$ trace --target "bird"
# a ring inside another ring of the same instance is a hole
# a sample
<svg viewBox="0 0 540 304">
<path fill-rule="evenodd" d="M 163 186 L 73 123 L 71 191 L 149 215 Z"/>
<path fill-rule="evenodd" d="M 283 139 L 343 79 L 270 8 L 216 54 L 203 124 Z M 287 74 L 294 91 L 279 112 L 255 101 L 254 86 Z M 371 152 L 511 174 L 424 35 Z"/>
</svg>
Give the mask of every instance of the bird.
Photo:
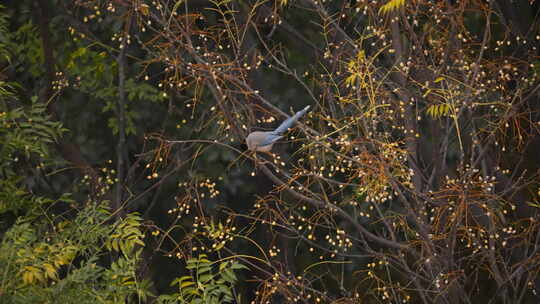
<svg viewBox="0 0 540 304">
<path fill-rule="evenodd" d="M 271 131 L 255 131 L 250 133 L 246 138 L 246 143 L 249 150 L 253 151 L 266 152 L 270 152 L 274 143 L 283 137 L 283 133 L 293 126 L 293 124 L 309 110 L 310 106 L 308 104 L 303 110 L 299 111 L 291 117 L 289 117 L 278 126 L 275 130 Z"/>
</svg>

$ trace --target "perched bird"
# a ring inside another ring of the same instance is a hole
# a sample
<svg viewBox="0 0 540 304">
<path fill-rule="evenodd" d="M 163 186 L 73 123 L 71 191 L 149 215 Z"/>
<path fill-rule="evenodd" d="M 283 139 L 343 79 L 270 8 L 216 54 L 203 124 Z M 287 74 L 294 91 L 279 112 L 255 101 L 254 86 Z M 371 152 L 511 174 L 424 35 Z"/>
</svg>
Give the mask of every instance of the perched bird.
<svg viewBox="0 0 540 304">
<path fill-rule="evenodd" d="M 256 131 L 252 132 L 247 136 L 246 141 L 247 146 L 249 150 L 253 151 L 266 152 L 270 152 L 272 147 L 275 142 L 283 137 L 282 134 L 292 127 L 295 122 L 301 117 L 309 110 L 310 106 L 306 106 L 303 110 L 299 111 L 293 116 L 288 118 L 279 125 L 275 130 L 271 131 Z"/>
</svg>

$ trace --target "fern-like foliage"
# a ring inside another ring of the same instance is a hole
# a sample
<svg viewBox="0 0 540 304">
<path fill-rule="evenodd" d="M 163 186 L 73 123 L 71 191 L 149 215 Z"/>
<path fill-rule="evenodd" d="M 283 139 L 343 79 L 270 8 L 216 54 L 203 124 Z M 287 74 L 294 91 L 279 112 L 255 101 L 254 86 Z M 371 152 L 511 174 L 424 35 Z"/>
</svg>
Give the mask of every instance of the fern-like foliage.
<svg viewBox="0 0 540 304">
<path fill-rule="evenodd" d="M 46 214 L 55 224 L 48 222 L 43 218 L 30 220 L 25 216 L 19 217 L 18 221 L 5 233 L 0 244 L 0 297 L 3 303 L 122 303 L 134 295 L 142 301 L 149 295 L 150 282 L 137 279 L 136 273 L 140 257 L 141 249 L 133 249 L 136 244 L 141 244 L 138 215 L 128 215 L 115 226 L 104 224 L 112 218 L 105 204 L 89 204 L 79 212 L 75 219 L 66 219 L 59 215 Z M 103 249 L 113 243 L 124 249 L 120 257 L 109 264 L 103 263 L 103 259 L 111 256 L 111 252 Z M 85 295 L 82 300 L 79 295 Z"/>
<path fill-rule="evenodd" d="M 48 114 L 46 105 L 34 101 L 22 103 L 17 98 L 17 90 L 22 87 L 16 83 L 0 82 L 0 303 L 89 303 L 124 303 L 131 299 L 143 303 L 148 295 L 149 283 L 138 278 L 136 274 L 143 242 L 142 219 L 136 214 L 129 214 L 120 219 L 110 212 L 108 201 L 78 201 L 67 191 L 55 198 L 44 196 L 28 186 L 27 180 L 37 178 L 35 172 L 46 171 L 54 159 L 54 145 L 65 130 L 59 122 L 52 120 Z M 16 53 L 10 47 L 16 43 L 3 41 L 9 37 L 5 24 L 6 16 L 0 5 L 0 60 L 6 59 L 2 52 Z M 20 28 L 19 33 L 26 31 Z"/>
<path fill-rule="evenodd" d="M 235 261 L 226 261 L 220 262 L 217 268 L 216 263 L 209 260 L 206 255 L 202 254 L 197 258 L 192 258 L 187 261 L 187 269 L 192 271 L 192 275 L 183 276 L 172 281 L 171 286 L 177 286 L 177 292 L 169 295 L 161 295 L 158 299 L 158 303 L 187 303 L 191 304 L 206 303 L 210 304 L 233 303 L 234 299 L 233 290 L 234 284 L 238 281 L 234 270 L 247 269 L 247 267 Z"/>
<path fill-rule="evenodd" d="M 15 89 L 19 85 L 11 83 L 0 81 L 0 160 L 2 163 L 4 178 L 14 173 L 10 168 L 21 167 L 15 163 L 20 163 L 29 162 L 32 157 L 43 158 L 47 158 L 49 154 L 50 145 L 56 142 L 65 130 L 59 122 L 52 121 L 46 111 L 46 105 L 41 103 L 33 102 L 28 106 L 20 106 L 16 98 Z"/>
<path fill-rule="evenodd" d="M 15 107 L 11 105 L 15 103 L 14 85 L 4 82 L 0 82 L 0 186 L 4 191 L 0 191 L 0 214 L 10 211 L 17 212 L 22 210 L 31 211 L 30 207 L 34 199 L 29 196 L 27 191 L 20 186 L 23 174 L 27 169 L 41 166 L 49 156 L 49 152 L 52 143 L 56 142 L 65 130 L 59 122 L 51 121 L 49 116 L 46 112 L 46 105 L 34 103 L 27 107 Z"/>
</svg>

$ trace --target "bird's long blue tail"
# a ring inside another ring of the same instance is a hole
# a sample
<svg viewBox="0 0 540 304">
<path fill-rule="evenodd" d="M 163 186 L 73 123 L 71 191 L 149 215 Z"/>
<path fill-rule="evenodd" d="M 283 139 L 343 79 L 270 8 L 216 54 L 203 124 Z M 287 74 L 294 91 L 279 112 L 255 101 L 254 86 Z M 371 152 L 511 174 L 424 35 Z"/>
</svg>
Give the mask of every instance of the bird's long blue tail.
<svg viewBox="0 0 540 304">
<path fill-rule="evenodd" d="M 285 132 L 290 128 L 291 128 L 296 121 L 301 117 L 309 110 L 310 106 L 308 104 L 303 110 L 299 111 L 294 115 L 293 116 L 288 118 L 279 125 L 272 133 L 279 135 L 283 134 Z"/>
</svg>

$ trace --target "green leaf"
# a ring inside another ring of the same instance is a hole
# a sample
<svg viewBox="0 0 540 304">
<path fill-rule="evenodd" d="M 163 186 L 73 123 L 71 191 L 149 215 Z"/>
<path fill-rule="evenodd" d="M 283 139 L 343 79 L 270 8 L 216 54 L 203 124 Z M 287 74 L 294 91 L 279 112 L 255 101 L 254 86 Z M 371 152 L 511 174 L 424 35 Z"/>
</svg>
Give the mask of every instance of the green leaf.
<svg viewBox="0 0 540 304">
<path fill-rule="evenodd" d="M 203 283 L 205 283 L 211 280 L 212 280 L 213 276 L 212 274 L 204 274 L 199 277 L 199 281 Z"/>
<path fill-rule="evenodd" d="M 240 269 L 244 269 L 248 270 L 250 269 L 246 266 L 240 263 L 236 262 L 235 262 L 231 265 L 231 269 L 236 270 Z"/>
</svg>

